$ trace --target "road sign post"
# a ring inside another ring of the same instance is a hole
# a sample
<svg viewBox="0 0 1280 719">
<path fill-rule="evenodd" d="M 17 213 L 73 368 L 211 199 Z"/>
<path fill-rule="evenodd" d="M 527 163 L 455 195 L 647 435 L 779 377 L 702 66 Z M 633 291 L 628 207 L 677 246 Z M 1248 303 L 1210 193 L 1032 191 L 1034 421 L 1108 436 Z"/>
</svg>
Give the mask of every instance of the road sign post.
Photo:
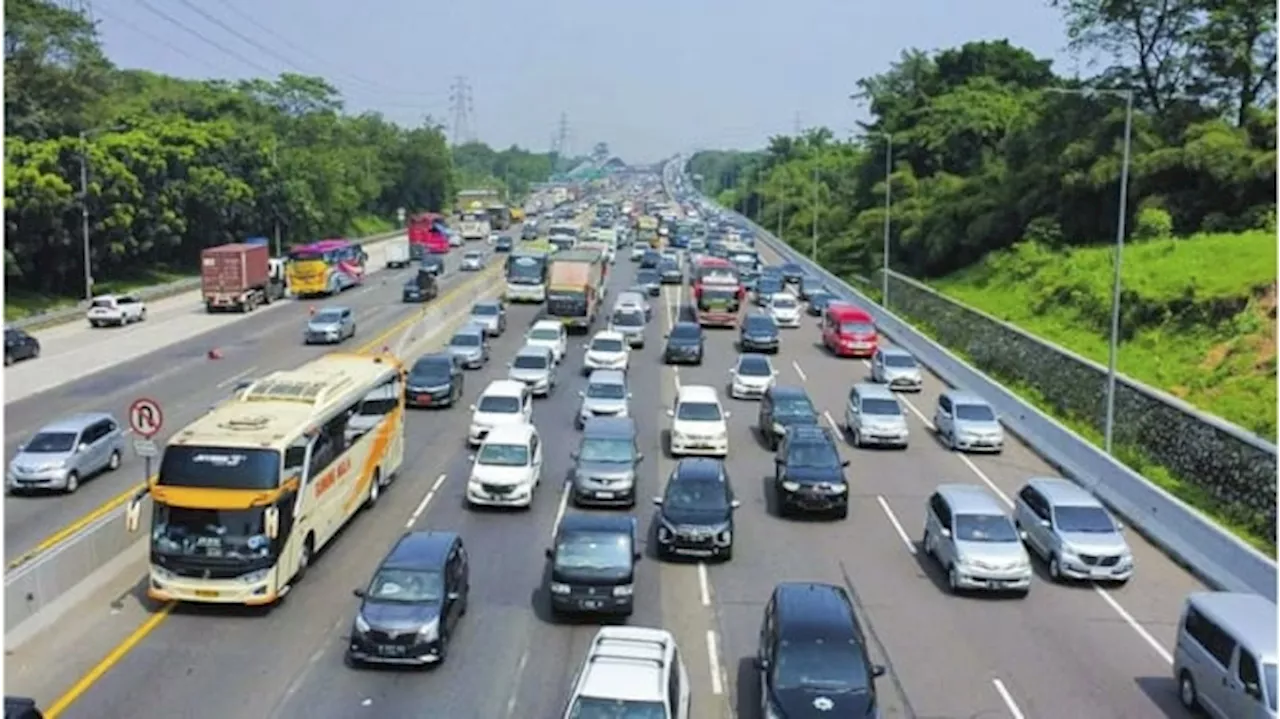
<svg viewBox="0 0 1280 719">
<path fill-rule="evenodd" d="M 158 455 L 158 447 L 153 439 L 160 431 L 163 425 L 163 412 L 158 402 L 147 398 L 139 398 L 129 406 L 129 420 L 131 431 L 139 437 L 134 440 L 134 452 L 144 459 L 144 487 L 152 475 L 152 459 Z"/>
</svg>

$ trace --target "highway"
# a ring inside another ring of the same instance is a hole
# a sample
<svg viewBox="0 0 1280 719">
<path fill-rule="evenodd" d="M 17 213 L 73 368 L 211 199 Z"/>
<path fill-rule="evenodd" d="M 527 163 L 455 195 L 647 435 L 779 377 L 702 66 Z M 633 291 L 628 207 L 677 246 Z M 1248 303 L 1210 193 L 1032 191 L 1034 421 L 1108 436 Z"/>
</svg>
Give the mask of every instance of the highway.
<svg viewBox="0 0 1280 719">
<path fill-rule="evenodd" d="M 206 314 L 188 307 L 173 318 L 157 317 L 134 327 L 100 330 L 77 328 L 89 342 L 81 353 L 101 358 L 128 350 L 117 345 L 148 341 L 131 337 L 133 333 L 154 331 L 151 322 L 172 333 L 187 331 L 184 339 L 87 375 L 64 374 L 70 381 L 34 395 L 5 404 L 5 466 L 21 444 L 48 422 L 82 411 L 108 411 L 127 426 L 130 402 L 144 395 L 158 402 L 164 411 L 164 426 L 158 441 L 186 425 L 232 391 L 239 380 L 298 365 L 333 348 L 302 345 L 301 334 L 311 306 L 350 305 L 357 313 L 357 336 L 344 344 L 353 350 L 418 311 L 423 306 L 400 303 L 401 286 L 414 270 L 384 270 L 371 275 L 364 285 L 331 298 L 313 301 L 290 301 L 246 315 Z M 5 559 L 8 566 L 37 549 L 41 550 L 102 508 L 120 503 L 144 478 L 143 462 L 127 446 L 121 469 L 84 480 L 75 494 L 49 493 L 5 496 Z M 466 277 L 455 271 L 459 251 L 450 254 L 442 294 Z M 190 324 L 203 317 L 217 318 L 221 325 L 192 337 Z M 207 352 L 216 347 L 222 354 L 222 359 L 208 359 Z M 52 358 L 45 358 L 13 367 L 9 371 Z M 15 380 L 6 375 L 6 385 L 12 387 Z M 381 253 L 371 252 L 371 260 L 379 260 Z M 370 264 L 371 269 L 382 270 L 381 264 Z"/>
<path fill-rule="evenodd" d="M 554 394 L 535 405 L 535 421 L 549 451 L 540 493 L 528 512 L 477 512 L 464 508 L 462 494 L 470 464 L 463 434 L 468 405 L 488 380 L 502 376 L 537 308 L 512 305 L 507 333 L 494 342 L 494 362 L 466 378 L 467 400 L 454 410 L 413 412 L 408 423 L 406 467 L 377 508 L 356 519 L 314 565 L 303 584 L 272 612 L 183 607 L 170 613 L 140 597 L 145 562 L 77 610 L 47 636 L 11 652 L 6 663 L 7 689 L 65 709 L 58 716 L 103 719 L 134 716 L 327 718 L 424 716 L 472 719 L 556 717 L 595 626 L 552 624 L 538 590 L 544 570 L 543 552 L 561 515 L 581 377 L 581 342 L 571 349 Z M 773 515 L 765 478 L 772 473 L 772 457 L 755 438 L 756 403 L 725 400 L 731 412 L 729 470 L 740 500 L 734 560 L 726 564 L 663 563 L 648 555 L 640 565 L 633 624 L 664 626 L 676 634 L 689 669 L 698 719 L 757 718 L 758 690 L 751 668 L 762 608 L 774 583 L 787 580 L 817 580 L 848 585 L 871 635 L 873 655 L 890 669 L 878 684 L 885 717 L 999 717 L 1047 719 L 1186 716 L 1177 705 L 1167 659 L 1182 598 L 1201 585 L 1130 531 L 1138 575 L 1123 589 L 1052 586 L 1041 573 L 1025 601 L 948 596 L 940 572 L 921 561 L 917 551 L 924 499 L 941 480 L 988 483 L 1010 497 L 1029 476 L 1053 474 L 1033 453 L 1012 439 L 1002 456 L 963 458 L 938 446 L 920 415 L 911 416 L 912 447 L 902 452 L 842 448 L 854 487 L 850 517 L 842 522 L 782 520 Z M 470 610 L 453 642 L 447 665 L 428 671 L 353 670 L 341 659 L 356 602 L 350 591 L 366 582 L 375 564 L 406 527 L 460 531 L 473 559 Z M 664 453 L 668 409 L 679 383 L 725 386 L 735 355 L 736 332 L 709 330 L 705 365 L 670 369 L 659 364 L 663 332 L 683 309 L 683 288 L 668 287 L 629 375 L 644 459 L 636 514 L 648 538 L 653 511 L 647 497 L 658 494 L 673 463 Z M 838 420 L 848 387 L 868 372 L 863 362 L 828 357 L 820 347 L 814 321 L 784 332 L 783 350 L 774 359 L 782 384 L 802 384 L 821 408 Z M 906 399 L 928 418 L 942 383 L 930 377 L 923 392 Z M 635 271 L 623 260 L 610 284 L 613 292 L 629 285 Z"/>
</svg>

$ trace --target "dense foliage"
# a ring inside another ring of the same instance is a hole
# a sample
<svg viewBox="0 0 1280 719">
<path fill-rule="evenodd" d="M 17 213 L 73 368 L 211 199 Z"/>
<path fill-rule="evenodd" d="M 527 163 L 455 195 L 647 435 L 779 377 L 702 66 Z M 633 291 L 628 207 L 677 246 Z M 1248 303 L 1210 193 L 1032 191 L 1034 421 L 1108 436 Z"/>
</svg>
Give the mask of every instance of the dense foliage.
<svg viewBox="0 0 1280 719">
<path fill-rule="evenodd" d="M 517 192 L 550 174 L 550 158 L 513 147 L 500 153 L 476 142 L 451 151 L 440 127 L 428 118 L 417 128 L 402 128 L 374 114 L 344 115 L 341 95 L 321 78 L 287 74 L 276 79 L 239 82 L 183 80 L 144 71 L 116 69 L 104 55 L 91 23 L 84 17 L 45 0 L 7 0 L 5 30 L 5 277 L 10 299 L 26 294 L 80 296 L 83 284 L 80 172 L 86 170 L 93 276 L 98 283 L 156 268 L 190 271 L 200 248 L 255 235 L 272 237 L 278 229 L 283 245 L 324 237 L 392 229 L 398 207 L 413 211 L 446 209 L 462 184 L 512 184 Z"/>
<path fill-rule="evenodd" d="M 780 222 L 786 238 L 808 252 L 816 213 L 820 259 L 838 273 L 869 272 L 881 262 L 887 148 L 892 144 L 892 258 L 893 268 L 916 276 L 939 276 L 971 264 L 987 253 L 1027 239 L 1053 247 L 1114 242 L 1126 101 L 1114 92 L 1081 95 L 1052 89 L 1135 89 L 1128 228 L 1140 237 L 1240 230 L 1272 226 L 1276 199 L 1275 5 L 1257 0 L 1123 0 L 1103 4 L 1086 0 L 1061 0 L 1074 46 L 1082 52 L 1102 52 L 1123 60 L 1087 82 L 1056 77 L 1048 62 L 1005 42 L 977 42 L 937 53 L 907 52 L 886 73 L 858 81 L 859 96 L 869 103 L 873 121 L 865 125 L 866 137 L 850 142 L 836 141 L 828 129 L 813 129 L 797 137 L 773 137 L 763 153 L 702 152 L 694 156 L 690 170 L 703 177 L 705 191 L 745 210 L 770 229 Z"/>
</svg>

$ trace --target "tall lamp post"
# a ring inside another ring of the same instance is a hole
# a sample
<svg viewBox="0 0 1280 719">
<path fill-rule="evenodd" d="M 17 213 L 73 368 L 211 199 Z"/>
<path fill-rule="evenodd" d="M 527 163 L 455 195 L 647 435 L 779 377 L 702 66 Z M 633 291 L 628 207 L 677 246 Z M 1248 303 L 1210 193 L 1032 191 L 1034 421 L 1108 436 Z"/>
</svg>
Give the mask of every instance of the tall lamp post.
<svg viewBox="0 0 1280 719">
<path fill-rule="evenodd" d="M 881 305 L 888 310 L 891 241 L 892 178 L 893 162 L 893 137 L 891 133 L 876 131 L 871 131 L 866 134 L 883 138 L 885 142 L 885 184 L 882 262 L 882 292 Z"/>
<path fill-rule="evenodd" d="M 79 152 L 82 228 L 83 263 L 84 269 L 84 296 L 86 301 L 91 301 L 93 296 L 92 289 L 93 283 L 91 261 L 90 217 L 87 193 L 88 170 L 87 153 L 87 142 L 90 137 L 105 132 L 111 132 L 126 129 L 122 126 L 115 126 L 84 131 L 79 132 Z"/>
<path fill-rule="evenodd" d="M 811 258 L 815 263 L 818 261 L 818 211 L 819 197 L 818 172 L 816 167 L 813 172 L 813 204 L 812 235 Z"/>
<path fill-rule="evenodd" d="M 1085 96 L 1108 95 L 1124 99 L 1126 107 L 1123 140 L 1123 155 L 1119 188 L 1118 211 L 1114 257 L 1110 336 L 1109 340 L 1105 421 L 1104 428 L 1104 449 L 1108 454 L 1112 454 L 1114 422 L 1122 280 L 1122 260 L 1126 230 L 1128 187 L 1131 156 L 1132 124 L 1135 92 L 1129 89 L 1093 89 L 1048 88 L 1047 92 Z"/>
</svg>

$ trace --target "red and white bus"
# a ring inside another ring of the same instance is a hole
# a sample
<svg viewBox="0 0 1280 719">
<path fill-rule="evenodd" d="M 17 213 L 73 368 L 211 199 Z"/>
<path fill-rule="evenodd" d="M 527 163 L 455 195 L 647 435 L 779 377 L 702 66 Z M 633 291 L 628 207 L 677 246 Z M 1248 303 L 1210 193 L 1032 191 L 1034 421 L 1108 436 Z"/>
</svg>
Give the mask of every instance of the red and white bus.
<svg viewBox="0 0 1280 719">
<path fill-rule="evenodd" d="M 409 223 L 408 234 L 412 259 L 420 260 L 428 254 L 447 254 L 450 250 L 449 239 L 445 231 L 445 224 L 443 216 L 435 213 L 422 213 L 411 218 Z"/>
<path fill-rule="evenodd" d="M 738 269 L 729 261 L 713 257 L 703 257 L 693 268 L 693 294 L 697 319 L 701 326 L 738 327 L 745 297 L 745 289 L 742 285 Z"/>
</svg>

